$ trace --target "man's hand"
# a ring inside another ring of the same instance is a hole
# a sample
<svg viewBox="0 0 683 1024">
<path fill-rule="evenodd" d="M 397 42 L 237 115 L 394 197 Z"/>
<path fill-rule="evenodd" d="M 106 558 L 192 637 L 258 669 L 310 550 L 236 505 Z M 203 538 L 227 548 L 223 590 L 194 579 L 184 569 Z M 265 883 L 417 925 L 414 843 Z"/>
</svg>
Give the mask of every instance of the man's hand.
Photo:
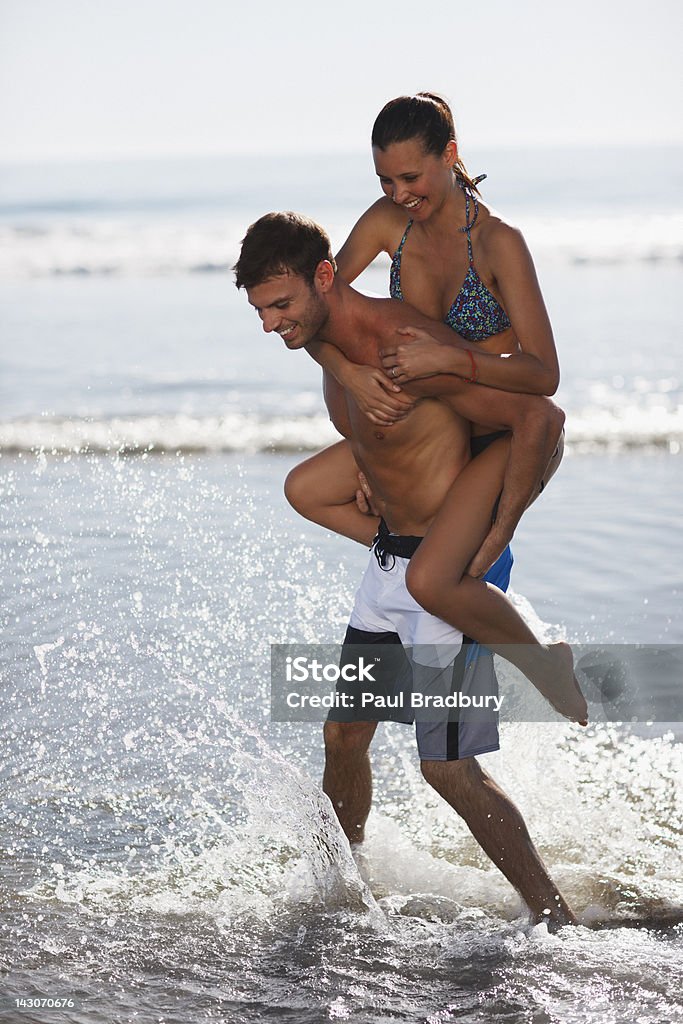
<svg viewBox="0 0 683 1024">
<path fill-rule="evenodd" d="M 561 457 L 562 446 L 561 439 L 565 416 L 562 410 L 548 399 L 532 402 L 530 409 L 520 422 L 519 428 L 513 431 L 510 443 L 510 456 L 496 515 L 496 520 L 467 569 L 468 574 L 477 578 L 481 577 L 497 559 L 511 540 L 522 513 L 540 493 L 540 482 L 549 463 L 555 461 L 555 469 Z"/>
<path fill-rule="evenodd" d="M 356 493 L 356 505 L 359 511 L 365 515 L 377 517 L 381 516 L 381 512 L 374 505 L 372 493 L 367 480 L 362 472 L 359 470 L 358 477 L 360 486 Z"/>
<path fill-rule="evenodd" d="M 455 345 L 439 342 L 425 329 L 413 327 L 402 327 L 397 329 L 396 333 L 406 338 L 406 342 L 383 349 L 379 353 L 384 369 L 392 379 L 402 381 L 427 378 L 442 373 L 455 373 L 458 367 L 466 374 L 467 366 L 460 366 L 461 352 Z"/>
<path fill-rule="evenodd" d="M 467 575 L 476 578 L 481 578 L 492 566 L 498 559 L 512 539 L 512 534 L 494 524 L 466 570 Z"/>
<path fill-rule="evenodd" d="M 381 369 L 357 364 L 350 364 L 344 371 L 343 386 L 351 395 L 361 411 L 372 423 L 382 426 L 389 426 L 405 418 L 411 410 L 417 399 L 404 393 L 400 387 Z"/>
</svg>

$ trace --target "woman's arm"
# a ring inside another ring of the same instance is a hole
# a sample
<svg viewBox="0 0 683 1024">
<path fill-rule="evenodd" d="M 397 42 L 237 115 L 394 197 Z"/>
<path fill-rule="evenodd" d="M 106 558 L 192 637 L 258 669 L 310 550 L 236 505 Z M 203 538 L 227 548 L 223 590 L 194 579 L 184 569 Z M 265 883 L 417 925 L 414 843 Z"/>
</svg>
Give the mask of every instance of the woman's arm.
<svg viewBox="0 0 683 1024">
<path fill-rule="evenodd" d="M 441 373 L 454 374 L 500 390 L 550 396 L 556 392 L 559 382 L 559 366 L 551 327 L 530 254 L 520 232 L 504 224 L 491 225 L 486 240 L 486 255 L 521 351 L 510 353 L 491 353 L 481 346 L 495 341 L 496 335 L 482 343 L 468 342 L 445 325 L 431 323 L 426 328 L 417 321 L 415 326 L 406 326 L 397 332 L 408 340 L 384 349 L 382 355 L 383 368 L 401 383 Z"/>
<path fill-rule="evenodd" d="M 340 350 L 329 344 L 315 341 L 305 346 L 312 358 L 346 390 L 350 392 L 362 412 L 375 424 L 388 426 L 403 418 L 412 407 L 413 401 L 403 394 L 401 388 L 387 377 L 380 369 L 359 365 L 348 360 Z M 391 232 L 390 216 L 392 211 L 387 209 L 387 201 L 384 196 L 364 213 L 354 227 L 336 258 L 338 276 L 348 283 L 352 282 L 361 272 L 369 266 L 378 254 L 386 249 L 387 232 Z"/>
<path fill-rule="evenodd" d="M 414 400 L 403 393 L 402 389 L 389 378 L 384 371 L 378 368 L 354 363 L 349 360 L 334 346 L 324 342 L 314 341 L 305 346 L 312 358 L 323 367 L 325 380 L 332 378 L 343 389 L 350 393 L 363 414 L 377 425 L 388 426 L 405 417 L 414 404 Z"/>
<path fill-rule="evenodd" d="M 491 225 L 486 238 L 486 257 L 521 351 L 496 362 L 496 355 L 481 352 L 483 375 L 492 377 L 490 381 L 479 378 L 490 386 L 501 387 L 500 381 L 506 379 L 511 386 L 505 388 L 550 396 L 557 391 L 560 377 L 558 359 L 552 329 L 530 252 L 520 230 L 499 222 Z M 495 376 L 494 366 L 503 371 L 503 377 Z"/>
<path fill-rule="evenodd" d="M 392 230 L 395 230 L 395 212 L 390 201 L 386 197 L 382 197 L 373 204 L 360 218 L 352 229 L 346 241 L 336 256 L 337 272 L 342 280 L 350 284 L 371 264 L 380 252 L 388 251 Z"/>
<path fill-rule="evenodd" d="M 384 349 L 381 353 L 382 365 L 389 377 L 403 385 L 415 380 L 424 379 L 440 374 L 450 374 L 503 391 L 550 396 L 556 392 L 560 377 L 539 363 L 537 358 L 524 352 L 506 353 L 489 353 L 476 344 L 464 340 L 450 328 L 437 325 L 427 329 L 410 326 L 396 332 L 407 340 Z"/>
</svg>

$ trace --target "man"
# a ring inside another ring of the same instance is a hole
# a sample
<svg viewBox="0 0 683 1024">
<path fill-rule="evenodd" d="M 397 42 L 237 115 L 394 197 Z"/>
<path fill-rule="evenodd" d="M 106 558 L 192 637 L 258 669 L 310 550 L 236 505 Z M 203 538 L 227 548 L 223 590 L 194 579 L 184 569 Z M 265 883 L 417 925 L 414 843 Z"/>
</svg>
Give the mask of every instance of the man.
<svg viewBox="0 0 683 1024">
<path fill-rule="evenodd" d="M 503 531 L 512 530 L 535 492 L 558 439 L 564 417 L 547 399 L 503 393 L 450 378 L 434 377 L 406 385 L 406 390 L 420 398 L 408 417 L 386 430 L 378 430 L 340 389 L 325 393 L 334 423 L 350 439 L 356 460 L 366 476 L 383 516 L 378 541 L 355 604 L 345 645 L 398 644 L 438 651 L 449 646 L 455 651 L 461 647 L 462 634 L 424 609 L 404 587 L 411 554 L 416 549 L 469 459 L 468 420 L 523 435 L 525 443 L 511 446 L 497 521 L 504 515 Z M 397 329 L 412 325 L 438 331 L 438 326 L 402 302 L 367 298 L 336 278 L 328 237 L 318 225 L 296 214 L 268 214 L 249 228 L 235 269 L 237 287 L 244 287 L 267 332 L 277 331 L 290 349 L 300 348 L 317 339 L 336 345 L 351 361 L 380 366 L 379 352 L 395 340 Z M 575 921 L 570 909 L 550 879 L 516 807 L 477 764 L 474 754 L 498 748 L 490 725 L 459 721 L 454 732 L 450 722 L 425 723 L 417 732 L 423 776 L 464 819 L 478 842 L 525 899 L 535 918 L 559 925 Z M 324 787 L 351 842 L 360 842 L 370 805 L 371 783 L 368 750 L 376 722 L 328 720 L 325 727 L 326 761 Z M 544 651 L 560 679 L 537 684 L 551 702 L 570 717 L 585 717 L 585 701 L 572 687 L 573 672 L 563 657 Z M 497 496 L 487 472 L 509 456 L 505 441 L 480 454 L 468 471 L 492 509 Z M 339 500 L 335 522 L 325 524 L 367 544 L 376 526 L 347 500 Z M 474 522 L 469 527 L 474 537 L 483 524 Z"/>
</svg>

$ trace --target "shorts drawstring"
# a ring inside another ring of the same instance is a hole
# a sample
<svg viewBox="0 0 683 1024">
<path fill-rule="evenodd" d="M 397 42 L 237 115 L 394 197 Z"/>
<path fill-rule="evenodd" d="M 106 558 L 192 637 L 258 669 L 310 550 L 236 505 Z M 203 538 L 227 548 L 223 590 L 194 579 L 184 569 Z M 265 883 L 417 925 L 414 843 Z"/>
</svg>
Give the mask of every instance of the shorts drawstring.
<svg viewBox="0 0 683 1024">
<path fill-rule="evenodd" d="M 395 555 L 387 550 L 386 544 L 390 534 L 386 523 L 382 517 L 379 524 L 378 531 L 372 543 L 371 549 L 377 560 L 379 567 L 384 571 L 391 571 L 395 565 Z M 390 556 L 392 560 L 390 565 L 387 563 Z"/>
<path fill-rule="evenodd" d="M 394 568 L 396 557 L 410 559 L 423 539 L 422 537 L 397 535 L 391 533 L 384 519 L 380 519 L 378 531 L 371 548 L 381 569 L 385 571 L 390 571 Z M 388 563 L 391 557 L 391 564 Z"/>
</svg>

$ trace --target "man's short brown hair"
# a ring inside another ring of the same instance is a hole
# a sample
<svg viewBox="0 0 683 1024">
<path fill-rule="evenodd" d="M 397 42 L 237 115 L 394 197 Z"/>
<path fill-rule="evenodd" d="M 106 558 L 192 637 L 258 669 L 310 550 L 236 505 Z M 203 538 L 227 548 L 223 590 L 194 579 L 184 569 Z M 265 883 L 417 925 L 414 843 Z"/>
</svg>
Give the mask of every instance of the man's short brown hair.
<svg viewBox="0 0 683 1024">
<path fill-rule="evenodd" d="M 249 227 L 243 240 L 239 259 L 234 267 L 236 287 L 241 288 L 252 288 L 275 276 L 286 273 L 299 274 L 312 286 L 316 269 L 321 261 L 328 260 L 336 271 L 329 238 L 325 230 L 309 218 L 293 212 L 272 213 L 265 215 Z"/>
</svg>

